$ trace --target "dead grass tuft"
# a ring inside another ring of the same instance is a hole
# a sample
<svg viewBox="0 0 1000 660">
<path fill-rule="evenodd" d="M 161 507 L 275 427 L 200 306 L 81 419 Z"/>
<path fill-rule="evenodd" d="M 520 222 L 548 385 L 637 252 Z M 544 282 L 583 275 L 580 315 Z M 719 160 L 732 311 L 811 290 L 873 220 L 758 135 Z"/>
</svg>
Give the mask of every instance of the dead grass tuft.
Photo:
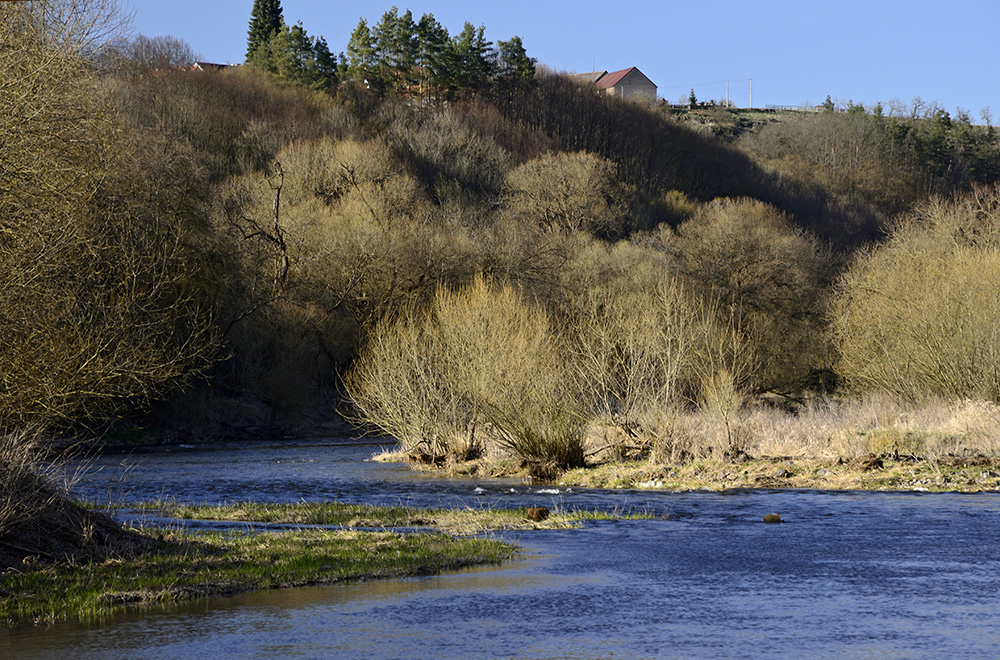
<svg viewBox="0 0 1000 660">
<path fill-rule="evenodd" d="M 124 529 L 104 513 L 87 510 L 69 500 L 67 494 L 42 473 L 37 440 L 23 434 L 0 435 L 0 570 L 17 570 L 39 563 L 62 561 L 78 562 L 130 555 L 145 545 L 145 540 L 134 533 Z"/>
</svg>

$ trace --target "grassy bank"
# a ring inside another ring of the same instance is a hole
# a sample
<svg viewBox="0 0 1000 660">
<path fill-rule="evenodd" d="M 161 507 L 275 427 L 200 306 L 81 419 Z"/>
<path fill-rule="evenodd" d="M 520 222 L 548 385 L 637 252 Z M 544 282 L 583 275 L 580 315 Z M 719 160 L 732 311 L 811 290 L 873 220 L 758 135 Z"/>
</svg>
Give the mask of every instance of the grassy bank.
<svg viewBox="0 0 1000 660">
<path fill-rule="evenodd" d="M 577 527 L 587 520 L 615 520 L 648 518 L 649 514 L 635 510 L 611 512 L 578 510 L 568 511 L 547 511 L 542 518 L 527 508 L 499 509 L 481 508 L 447 509 L 443 508 L 425 509 L 401 506 L 388 507 L 330 502 L 288 504 L 242 503 L 219 506 L 196 506 L 167 503 L 154 503 L 145 505 L 167 516 L 188 519 L 243 521 L 288 524 L 338 525 L 351 528 L 416 527 L 432 527 L 451 534 L 470 534 L 496 530 L 561 529 Z"/>
<path fill-rule="evenodd" d="M 318 530 L 238 535 L 164 533 L 156 530 L 143 532 L 154 541 L 148 550 L 130 558 L 114 558 L 88 563 L 62 562 L 35 568 L 7 571 L 0 582 L 0 620 L 10 626 L 21 622 L 48 623 L 66 619 L 96 620 L 125 609 L 148 608 L 190 599 L 241 593 L 247 591 L 432 574 L 474 565 L 499 563 L 514 556 L 515 548 L 498 540 L 431 534 Z"/>
<path fill-rule="evenodd" d="M 256 590 L 433 574 L 469 566 L 499 563 L 515 556 L 516 548 L 499 540 L 469 536 L 489 531 L 519 529 L 561 529 L 580 526 L 585 520 L 649 518 L 644 512 L 546 511 L 527 509 L 426 509 L 330 503 L 269 504 L 243 503 L 220 506 L 192 506 L 158 502 L 140 506 L 176 518 L 312 525 L 339 525 L 346 529 L 229 534 L 184 532 L 150 529 L 136 532 L 143 542 L 132 541 L 130 553 L 110 553 L 101 560 L 80 562 L 68 560 L 42 564 L 43 557 L 27 557 L 21 566 L 8 568 L 0 582 L 0 621 L 10 625 L 24 622 L 47 623 L 67 619 L 92 620 L 124 609 L 148 608 L 196 598 L 234 594 Z M 356 530 L 360 528 L 428 527 L 437 531 L 422 533 Z"/>
<path fill-rule="evenodd" d="M 753 459 L 736 463 L 706 459 L 675 465 L 653 465 L 646 461 L 616 463 L 570 471 L 560 477 L 560 485 L 588 487 L 678 490 L 722 490 L 739 488 L 849 490 L 911 490 L 935 492 L 974 492 L 1000 490 L 1000 459 L 983 457 L 953 458 L 945 462 L 914 459 L 893 460 L 867 455 L 850 462 L 808 459 L 774 458 Z"/>
</svg>

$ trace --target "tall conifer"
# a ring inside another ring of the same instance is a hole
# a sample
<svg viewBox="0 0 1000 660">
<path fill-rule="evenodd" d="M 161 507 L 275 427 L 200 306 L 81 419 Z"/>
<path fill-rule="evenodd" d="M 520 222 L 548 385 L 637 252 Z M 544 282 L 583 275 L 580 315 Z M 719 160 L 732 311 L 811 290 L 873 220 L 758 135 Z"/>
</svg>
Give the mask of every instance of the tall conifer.
<svg viewBox="0 0 1000 660">
<path fill-rule="evenodd" d="M 366 20 L 362 18 L 353 32 L 347 45 L 347 59 L 348 63 L 347 74 L 358 83 L 365 82 L 368 86 L 377 85 L 375 77 L 376 50 L 373 36 Z"/>
<path fill-rule="evenodd" d="M 280 0 L 255 0 L 253 7 L 249 24 L 246 58 L 248 62 L 252 61 L 257 51 L 262 48 L 267 48 L 272 37 L 280 31 L 283 24 L 283 15 Z"/>
</svg>

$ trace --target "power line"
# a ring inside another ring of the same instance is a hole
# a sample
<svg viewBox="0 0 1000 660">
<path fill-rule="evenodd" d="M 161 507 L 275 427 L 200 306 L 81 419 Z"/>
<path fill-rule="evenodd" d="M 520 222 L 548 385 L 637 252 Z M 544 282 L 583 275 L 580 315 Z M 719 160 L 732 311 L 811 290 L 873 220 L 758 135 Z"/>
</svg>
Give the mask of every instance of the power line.
<svg viewBox="0 0 1000 660">
<path fill-rule="evenodd" d="M 663 86 L 662 89 L 670 89 L 687 88 L 696 87 L 719 84 L 730 82 L 747 82 L 753 79 L 749 78 L 747 79 L 734 79 L 722 80 L 711 82 L 692 84 L 669 86 Z"/>
</svg>

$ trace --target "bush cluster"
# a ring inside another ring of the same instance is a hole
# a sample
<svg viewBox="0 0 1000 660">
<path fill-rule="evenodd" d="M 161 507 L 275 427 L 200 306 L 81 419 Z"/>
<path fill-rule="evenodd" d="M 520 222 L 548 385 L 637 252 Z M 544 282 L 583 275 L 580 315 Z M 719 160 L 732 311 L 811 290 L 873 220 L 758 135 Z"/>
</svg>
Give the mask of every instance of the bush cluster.
<svg viewBox="0 0 1000 660">
<path fill-rule="evenodd" d="M 583 465 L 582 419 L 558 336 L 543 309 L 522 299 L 510 285 L 494 285 L 479 277 L 466 287 L 455 291 L 439 289 L 427 311 L 408 310 L 395 319 L 385 319 L 375 330 L 364 352 L 359 358 L 348 381 L 348 390 L 364 419 L 435 460 L 451 455 L 466 459 L 480 456 L 489 443 L 498 443 L 524 459 L 538 463 L 553 461 L 559 469 Z"/>
</svg>

